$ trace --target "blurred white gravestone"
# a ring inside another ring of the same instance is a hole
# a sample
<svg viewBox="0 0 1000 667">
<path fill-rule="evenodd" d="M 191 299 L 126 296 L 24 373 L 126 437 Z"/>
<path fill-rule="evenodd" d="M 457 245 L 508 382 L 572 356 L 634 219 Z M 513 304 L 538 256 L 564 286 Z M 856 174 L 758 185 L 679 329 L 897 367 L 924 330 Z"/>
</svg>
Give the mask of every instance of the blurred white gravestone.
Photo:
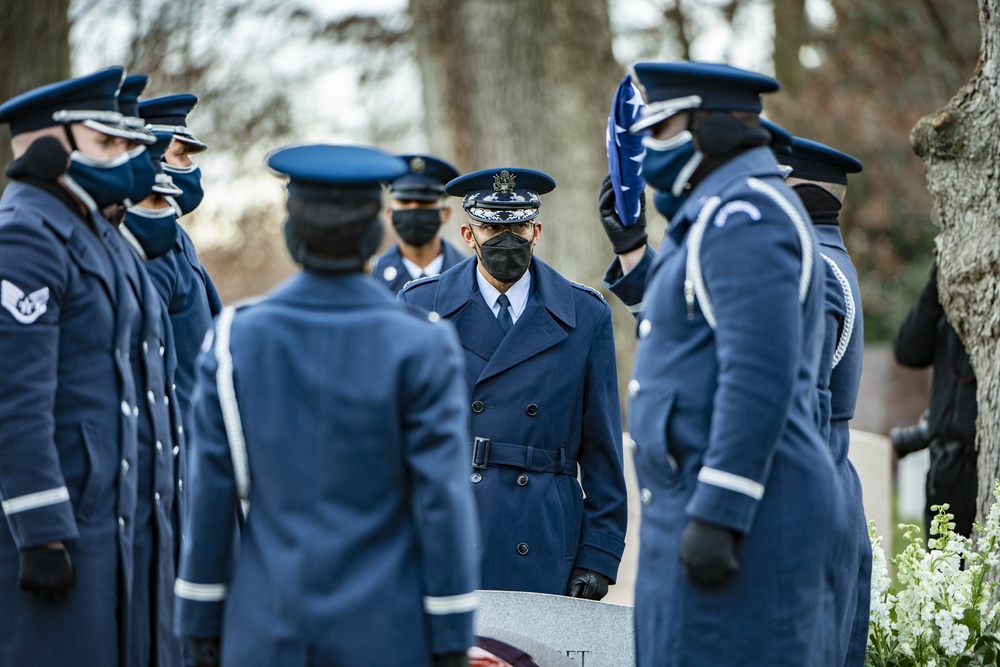
<svg viewBox="0 0 1000 667">
<path fill-rule="evenodd" d="M 882 547 L 888 555 L 892 553 L 892 539 L 894 528 L 892 520 L 892 450 L 889 438 L 884 435 L 851 429 L 850 437 L 849 457 L 859 476 L 862 485 L 863 503 L 867 520 L 876 520 L 877 534 L 883 537 Z"/>
<path fill-rule="evenodd" d="M 925 482 L 930 463 L 930 454 L 929 449 L 924 449 L 908 455 L 899 460 L 897 466 L 897 511 L 900 521 L 923 526 L 926 499 L 925 494 Z"/>
<path fill-rule="evenodd" d="M 584 667 L 618 667 L 635 664 L 633 610 L 631 606 L 613 604 L 546 594 L 504 591 L 480 591 L 479 607 L 476 613 L 476 633 L 488 636 L 492 627 L 531 639 L 556 650 L 575 664 Z"/>
</svg>

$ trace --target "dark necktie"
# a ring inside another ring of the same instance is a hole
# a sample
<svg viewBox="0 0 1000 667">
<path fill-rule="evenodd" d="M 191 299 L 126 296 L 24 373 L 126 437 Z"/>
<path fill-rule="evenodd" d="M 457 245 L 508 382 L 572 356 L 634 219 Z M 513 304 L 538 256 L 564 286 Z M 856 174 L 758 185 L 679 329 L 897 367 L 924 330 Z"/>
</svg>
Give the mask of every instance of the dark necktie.
<svg viewBox="0 0 1000 667">
<path fill-rule="evenodd" d="M 510 310 L 510 303 L 509 299 L 505 294 L 501 294 L 497 299 L 496 303 L 499 305 L 499 312 L 497 316 L 498 321 L 505 335 L 510 330 L 513 325 L 512 316 Z"/>
</svg>

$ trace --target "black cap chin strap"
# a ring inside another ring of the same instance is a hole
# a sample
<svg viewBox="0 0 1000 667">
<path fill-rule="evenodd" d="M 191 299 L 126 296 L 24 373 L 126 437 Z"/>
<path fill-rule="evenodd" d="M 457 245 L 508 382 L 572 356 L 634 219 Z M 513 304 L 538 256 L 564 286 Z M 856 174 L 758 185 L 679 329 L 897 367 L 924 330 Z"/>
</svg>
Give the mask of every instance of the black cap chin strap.
<svg viewBox="0 0 1000 667">
<path fill-rule="evenodd" d="M 76 142 L 71 123 L 63 123 L 62 126 L 66 137 L 70 145 L 72 151 L 76 151 L 79 150 Z"/>
</svg>

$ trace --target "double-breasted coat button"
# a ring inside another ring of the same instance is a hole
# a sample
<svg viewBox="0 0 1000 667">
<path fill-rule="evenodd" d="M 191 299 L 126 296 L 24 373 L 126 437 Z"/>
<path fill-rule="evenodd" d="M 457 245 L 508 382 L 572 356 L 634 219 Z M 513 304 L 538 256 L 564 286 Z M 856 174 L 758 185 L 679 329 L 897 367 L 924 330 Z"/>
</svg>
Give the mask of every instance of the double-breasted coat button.
<svg viewBox="0 0 1000 667">
<path fill-rule="evenodd" d="M 158 454 L 162 454 L 163 449 L 163 445 L 161 441 L 157 440 L 155 444 L 156 449 Z"/>
<path fill-rule="evenodd" d="M 477 484 L 482 480 L 482 476 L 480 473 L 476 472 L 470 475 L 470 481 L 475 484 Z"/>
<path fill-rule="evenodd" d="M 485 406 L 482 401 L 477 400 L 472 403 L 471 407 L 474 413 L 480 413 L 484 411 Z"/>
<path fill-rule="evenodd" d="M 652 500 L 652 495 L 651 491 L 647 488 L 643 488 L 640 492 L 640 499 L 643 505 L 647 506 L 651 504 Z"/>
<path fill-rule="evenodd" d="M 149 390 L 147 393 L 147 397 L 150 404 L 155 404 L 155 396 L 153 391 Z"/>
<path fill-rule="evenodd" d="M 123 401 L 121 405 L 121 407 L 123 414 L 127 416 L 131 413 L 131 409 L 127 401 Z"/>
<path fill-rule="evenodd" d="M 529 550 L 528 544 L 522 542 L 517 545 L 517 552 L 522 556 L 527 554 Z"/>
<path fill-rule="evenodd" d="M 123 459 L 121 463 L 121 466 L 123 473 L 127 473 L 130 467 L 129 463 L 127 460 Z"/>
<path fill-rule="evenodd" d="M 157 492 L 155 493 L 154 494 L 154 501 L 157 506 L 160 506 L 161 504 L 160 494 Z"/>
<path fill-rule="evenodd" d="M 126 524 L 125 518 L 123 517 L 119 517 L 118 522 L 121 531 L 124 532 Z"/>
<path fill-rule="evenodd" d="M 175 445 L 172 450 L 172 452 L 174 456 L 178 456 L 179 452 L 179 446 Z"/>
<path fill-rule="evenodd" d="M 650 333 L 652 329 L 652 325 L 649 319 L 645 319 L 640 322 L 639 327 L 639 335 L 640 339 L 645 339 Z"/>
<path fill-rule="evenodd" d="M 517 484 L 522 487 L 527 485 L 529 480 L 528 475 L 522 473 L 517 476 L 516 481 Z"/>
<path fill-rule="evenodd" d="M 529 404 L 526 408 L 526 413 L 530 416 L 536 416 L 538 413 L 538 406 L 534 404 Z"/>
<path fill-rule="evenodd" d="M 148 342 L 144 341 L 142 345 L 143 352 L 148 354 L 149 350 Z"/>
</svg>

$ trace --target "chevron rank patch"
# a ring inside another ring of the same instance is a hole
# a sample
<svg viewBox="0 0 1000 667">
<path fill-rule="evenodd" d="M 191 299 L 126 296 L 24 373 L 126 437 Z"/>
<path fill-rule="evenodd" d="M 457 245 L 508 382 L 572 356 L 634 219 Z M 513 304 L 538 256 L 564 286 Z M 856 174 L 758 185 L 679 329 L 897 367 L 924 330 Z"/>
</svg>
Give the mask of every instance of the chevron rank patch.
<svg viewBox="0 0 1000 667">
<path fill-rule="evenodd" d="M 14 284 L 3 279 L 0 283 L 0 304 L 19 322 L 26 325 L 34 322 L 46 312 L 49 295 L 49 287 L 43 287 L 28 294 Z"/>
</svg>

